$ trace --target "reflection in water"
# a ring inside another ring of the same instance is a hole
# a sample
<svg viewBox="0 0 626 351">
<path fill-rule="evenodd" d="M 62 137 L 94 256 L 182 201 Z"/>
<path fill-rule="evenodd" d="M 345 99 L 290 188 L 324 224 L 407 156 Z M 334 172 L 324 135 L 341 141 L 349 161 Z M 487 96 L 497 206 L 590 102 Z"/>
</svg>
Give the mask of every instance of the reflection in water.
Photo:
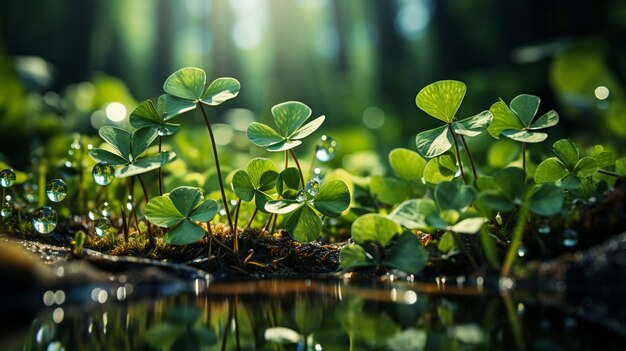
<svg viewBox="0 0 626 351">
<path fill-rule="evenodd" d="M 375 289 L 360 285 L 335 282 L 267 280 L 263 281 L 212 284 L 206 290 L 171 298 L 135 301 L 125 300 L 125 291 L 117 290 L 118 297 L 105 298 L 102 289 L 93 289 L 90 303 L 86 305 L 72 305 L 65 302 L 64 294 L 57 291 L 45 291 L 42 303 L 43 310 L 29 324 L 19 338 L 0 336 L 0 349 L 43 350 L 297 350 L 307 351 L 338 350 L 581 350 L 593 347 L 601 340 L 605 350 L 619 349 L 625 341 L 619 335 L 553 309 L 543 307 L 528 298 L 522 301 L 514 296 L 493 294 L 455 284 L 443 290 L 439 287 L 414 283 L 391 283 Z"/>
</svg>

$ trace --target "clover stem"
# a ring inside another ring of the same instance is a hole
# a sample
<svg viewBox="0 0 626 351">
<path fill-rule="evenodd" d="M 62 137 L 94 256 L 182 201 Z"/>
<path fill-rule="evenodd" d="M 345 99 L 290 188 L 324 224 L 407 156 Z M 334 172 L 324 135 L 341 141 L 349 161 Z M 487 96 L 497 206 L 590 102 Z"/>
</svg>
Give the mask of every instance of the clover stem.
<svg viewBox="0 0 626 351">
<path fill-rule="evenodd" d="M 83 156 L 84 152 L 82 143 L 81 141 L 79 150 L 78 161 L 78 181 L 79 189 L 78 193 L 81 199 L 82 205 L 82 214 L 87 214 L 88 210 L 87 197 L 85 188 L 84 183 L 84 176 L 83 171 L 84 169 L 82 159 L 83 161 Z"/>
<path fill-rule="evenodd" d="M 467 180 L 464 171 L 461 158 L 458 144 L 456 134 L 452 128 L 450 127 L 449 129 L 452 134 L 456 153 L 456 157 L 459 167 L 462 178 L 465 184 L 467 184 Z"/>
<path fill-rule="evenodd" d="M 285 151 L 285 164 L 284 168 L 287 169 L 288 167 L 288 163 L 289 153 L 286 149 Z"/>
<path fill-rule="evenodd" d="M 47 162 L 47 158 L 43 155 L 39 164 L 38 170 L 39 174 L 38 185 L 39 189 L 38 198 L 38 206 L 40 207 L 45 205 L 46 193 L 46 179 L 48 168 Z"/>
<path fill-rule="evenodd" d="M 522 142 L 522 167 L 524 183 L 526 182 L 526 143 L 524 142 Z"/>
<path fill-rule="evenodd" d="M 236 206 L 235 216 L 234 223 L 234 231 L 232 232 L 233 238 L 233 250 L 236 255 L 238 252 L 238 233 L 237 226 L 239 215 L 240 208 L 241 204 L 241 199 L 239 199 Z"/>
<path fill-rule="evenodd" d="M 266 223 L 263 227 L 261 233 L 262 236 L 268 229 L 272 219 L 275 214 L 271 213 Z"/>
<path fill-rule="evenodd" d="M 124 210 L 124 206 L 122 205 L 120 205 L 121 212 L 122 216 L 122 222 L 124 237 L 125 243 L 128 243 L 128 237 L 129 239 L 128 230 L 128 225 L 125 212 Z"/>
<path fill-rule="evenodd" d="M 517 251 L 522 241 L 523 236 L 526 226 L 526 221 L 528 217 L 529 210 L 525 200 L 520 207 L 520 211 L 517 218 L 515 225 L 513 229 L 512 238 L 506 255 L 501 273 L 501 276 L 506 277 L 510 276 L 511 269 L 516 259 L 517 255 Z"/>
<path fill-rule="evenodd" d="M 248 230 L 250 227 L 258 211 L 258 208 L 255 207 L 255 210 L 254 210 L 252 215 L 247 223 L 245 228 L 244 231 Z"/>
<path fill-rule="evenodd" d="M 140 183 L 144 196 L 145 204 L 147 204 L 149 200 L 148 197 L 148 193 L 144 183 L 140 175 L 136 175 Z M 154 244 L 154 239 L 152 235 L 150 223 L 149 221 L 146 221 L 146 225 L 148 238 L 150 244 Z"/>
<path fill-rule="evenodd" d="M 223 202 L 224 209 L 227 215 L 229 225 L 231 228 L 231 233 L 233 230 L 233 223 L 230 212 L 228 206 L 228 201 L 227 201 L 223 183 L 221 171 L 218 154 L 213 133 L 208 117 L 201 102 L 198 101 L 197 104 L 199 106 L 205 121 L 210 139 L 215 162 L 220 189 Z"/>
<path fill-rule="evenodd" d="M 474 180 L 476 180 L 479 178 L 478 177 L 475 165 L 470 151 L 465 139 L 463 135 L 460 135 L 461 139 L 462 142 L 469 160 L 472 171 L 473 172 Z"/>
<path fill-rule="evenodd" d="M 161 196 L 163 195 L 162 176 L 162 167 L 159 167 L 158 170 L 158 177 L 159 195 Z M 158 153 L 160 154 L 162 150 L 162 136 L 159 136 Z"/>
<path fill-rule="evenodd" d="M 300 165 L 296 156 L 292 149 L 289 150 L 296 164 L 297 168 L 299 172 L 300 178 L 302 185 L 303 189 L 305 186 L 305 184 L 303 174 Z"/>
<path fill-rule="evenodd" d="M 602 169 L 598 169 L 598 173 L 614 177 L 616 177 L 616 178 L 620 176 L 618 173 L 613 172 Z"/>
<path fill-rule="evenodd" d="M 271 233 L 274 233 L 276 227 L 278 215 L 276 214 L 274 218 L 274 220 L 272 226 Z"/>
</svg>

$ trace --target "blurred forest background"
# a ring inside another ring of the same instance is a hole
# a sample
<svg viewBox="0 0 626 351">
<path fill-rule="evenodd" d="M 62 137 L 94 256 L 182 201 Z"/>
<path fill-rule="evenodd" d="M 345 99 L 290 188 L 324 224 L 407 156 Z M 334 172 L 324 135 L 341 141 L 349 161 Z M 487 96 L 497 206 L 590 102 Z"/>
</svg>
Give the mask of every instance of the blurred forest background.
<svg viewBox="0 0 626 351">
<path fill-rule="evenodd" d="M 271 124 L 270 106 L 288 100 L 299 100 L 312 107 L 314 115 L 328 116 L 322 130 L 340 141 L 340 156 L 370 149 L 381 155 L 395 147 L 414 148 L 414 134 L 438 124 L 415 106 L 414 97 L 423 86 L 440 79 L 457 79 L 467 83 L 469 89 L 458 116 L 467 117 L 486 109 L 500 97 L 507 102 L 522 92 L 543 97 L 539 113 L 555 108 L 561 115 L 560 126 L 551 131 L 551 140 L 568 136 L 588 146 L 601 142 L 621 153 L 625 152 L 626 120 L 626 0 L 585 1 L 581 0 L 358 0 L 101 0 L 81 1 L 59 0 L 0 1 L 0 152 L 5 160 L 19 167 L 27 163 L 29 149 L 49 143 L 56 135 L 95 134 L 103 124 L 127 125 L 127 116 L 137 102 L 162 95 L 162 83 L 175 69 L 194 65 L 207 71 L 209 81 L 220 76 L 235 76 L 243 85 L 238 98 L 212 110 L 214 120 L 220 122 L 220 143 L 254 151 L 245 138 L 245 128 L 253 119 Z M 200 118 L 182 117 L 193 123 L 202 123 Z M 482 152 L 480 139 L 474 142 Z M 336 163 L 348 162 L 339 156 Z"/>
</svg>

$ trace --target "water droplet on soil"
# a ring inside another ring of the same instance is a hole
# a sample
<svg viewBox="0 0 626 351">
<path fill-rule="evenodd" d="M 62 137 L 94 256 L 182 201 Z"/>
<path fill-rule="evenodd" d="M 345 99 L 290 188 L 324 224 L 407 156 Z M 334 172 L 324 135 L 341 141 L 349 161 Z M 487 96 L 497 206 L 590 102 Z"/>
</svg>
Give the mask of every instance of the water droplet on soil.
<svg viewBox="0 0 626 351">
<path fill-rule="evenodd" d="M 53 231 L 56 227 L 58 218 L 57 214 L 55 210 L 48 206 L 42 206 L 36 210 L 33 214 L 32 223 L 34 229 L 38 232 L 43 234 L 47 234 Z"/>
<path fill-rule="evenodd" d="M 562 240 L 563 246 L 570 248 L 575 247 L 578 243 L 578 233 L 574 230 L 569 228 L 564 230 L 562 236 Z"/>
<path fill-rule="evenodd" d="M 114 175 L 115 170 L 113 166 L 105 162 L 100 162 L 93 167 L 92 174 L 94 180 L 98 185 L 105 186 L 109 185 L 115 178 L 115 173 Z"/>
<path fill-rule="evenodd" d="M 0 185 L 5 188 L 9 188 L 10 187 L 14 184 L 16 179 L 16 175 L 14 171 L 11 169 L 5 169 L 1 171 L 0 172 Z"/>
<path fill-rule="evenodd" d="M 46 190 L 46 194 L 49 199 L 54 202 L 59 202 L 63 200 L 67 195 L 67 191 L 68 191 L 66 183 L 61 179 L 54 179 L 47 183 Z"/>
<path fill-rule="evenodd" d="M 109 233 L 112 228 L 112 224 L 108 218 L 99 218 L 94 221 L 94 226 L 96 234 L 97 235 L 101 237 L 105 236 Z"/>
<path fill-rule="evenodd" d="M 520 257 L 525 257 L 527 254 L 527 250 L 524 246 L 520 246 L 517 250 L 517 255 Z"/>
<path fill-rule="evenodd" d="M 337 142 L 332 138 L 326 135 L 321 136 L 321 140 L 316 147 L 316 157 L 319 161 L 323 162 L 327 162 L 331 160 L 335 157 L 336 152 Z"/>
</svg>

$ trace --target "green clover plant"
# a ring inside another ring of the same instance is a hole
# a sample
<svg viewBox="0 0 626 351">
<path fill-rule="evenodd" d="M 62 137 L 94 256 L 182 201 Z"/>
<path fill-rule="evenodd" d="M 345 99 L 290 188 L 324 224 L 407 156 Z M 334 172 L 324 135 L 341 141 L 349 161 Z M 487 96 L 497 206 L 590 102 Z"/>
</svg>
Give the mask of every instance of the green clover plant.
<svg viewBox="0 0 626 351">
<path fill-rule="evenodd" d="M 146 217 L 151 223 L 160 227 L 169 228 L 168 232 L 163 237 L 164 241 L 169 244 L 182 245 L 197 242 L 205 236 L 206 232 L 198 223 L 211 221 L 217 212 L 217 203 L 212 199 L 203 200 L 203 195 L 197 188 L 185 186 L 181 186 L 166 194 L 152 198 L 146 206 L 145 213 Z"/>
<path fill-rule="evenodd" d="M 391 151 L 388 156 L 391 167 L 396 177 L 371 176 L 370 185 L 370 191 L 381 201 L 388 204 L 397 204 L 408 198 L 423 196 L 426 190 L 426 186 L 422 183 L 422 179 L 426 162 L 420 155 L 413 151 L 401 148 L 398 148 Z"/>
<path fill-rule="evenodd" d="M 206 82 L 206 73 L 202 70 L 198 68 L 186 67 L 175 72 L 166 79 L 163 88 L 166 94 L 160 98 L 162 107 L 159 109 L 165 112 L 166 116 L 165 120 L 168 120 L 180 114 L 199 108 L 203 116 L 208 131 L 217 172 L 217 176 L 222 198 L 224 208 L 226 211 L 230 228 L 234 232 L 234 228 L 228 205 L 228 201 L 226 197 L 217 149 L 213 132 L 208 116 L 203 105 L 214 106 L 219 105 L 226 101 L 234 98 L 238 95 L 240 88 L 240 84 L 238 80 L 228 77 L 217 78 L 205 88 Z"/>
<path fill-rule="evenodd" d="M 473 137 L 478 135 L 488 127 L 493 117 L 489 111 L 484 111 L 475 116 L 456 122 L 456 114 L 462 102 L 466 92 L 466 84 L 453 80 L 443 80 L 431 84 L 422 89 L 416 96 L 416 103 L 419 108 L 431 116 L 445 122 L 444 126 L 421 132 L 416 137 L 417 150 L 423 156 L 430 159 L 446 152 L 454 145 L 455 146 L 456 156 L 463 180 L 467 183 L 462 164 L 458 143 L 458 138 L 462 142 L 468 156 L 475 178 L 477 178 L 476 168 L 464 137 Z"/>
<path fill-rule="evenodd" d="M 358 267 L 383 266 L 400 270 L 410 274 L 418 274 L 427 263 L 427 254 L 416 235 L 407 230 L 403 232 L 401 226 L 394 221 L 381 215 L 370 213 L 359 217 L 352 223 L 351 232 L 355 244 L 345 245 L 340 254 L 340 259 L 342 270 L 350 270 Z M 397 237 L 391 249 L 386 253 L 385 248 Z"/>
<path fill-rule="evenodd" d="M 276 180 L 279 174 L 278 168 L 271 160 L 264 158 L 256 158 L 248 162 L 245 170 L 238 170 L 233 176 L 231 185 L 233 190 L 240 199 L 247 202 L 254 200 L 258 210 L 267 213 L 264 208 L 267 201 L 271 200 L 271 196 L 276 190 Z"/>
<path fill-rule="evenodd" d="M 532 95 L 522 94 L 514 98 L 508 106 L 501 100 L 493 104 L 490 109 L 493 116 L 493 120 L 491 124 L 487 129 L 492 136 L 497 139 L 503 136 L 522 143 L 522 169 L 524 176 L 526 173 L 526 143 L 538 143 L 544 141 L 549 135 L 538 130 L 554 126 L 558 124 L 559 118 L 558 114 L 552 109 L 535 120 L 535 116 L 538 110 L 540 103 L 540 98 Z"/>
<path fill-rule="evenodd" d="M 338 217 L 350 204 L 350 193 L 345 183 L 339 180 L 333 180 L 327 181 L 317 188 L 317 182 L 313 180 L 308 185 L 305 190 L 300 190 L 295 199 L 288 199 L 270 200 L 265 205 L 265 211 L 275 214 L 289 214 L 285 221 L 285 228 L 294 240 L 305 242 L 316 240 L 320 235 L 322 231 L 322 221 L 319 217 L 318 212 L 325 216 L 332 217 Z M 283 181 L 277 178 L 277 181 Z M 277 185 L 277 188 L 282 187 Z"/>
<path fill-rule="evenodd" d="M 596 158 L 587 156 L 581 158 L 580 151 L 574 142 L 568 139 L 561 139 L 553 144 L 553 153 L 557 156 L 546 159 L 536 167 L 534 178 L 537 183 L 557 183 L 564 189 L 573 189 L 579 187 L 584 179 L 592 176 L 597 173 L 600 164 Z M 602 155 L 599 152 L 598 156 Z"/>
</svg>

